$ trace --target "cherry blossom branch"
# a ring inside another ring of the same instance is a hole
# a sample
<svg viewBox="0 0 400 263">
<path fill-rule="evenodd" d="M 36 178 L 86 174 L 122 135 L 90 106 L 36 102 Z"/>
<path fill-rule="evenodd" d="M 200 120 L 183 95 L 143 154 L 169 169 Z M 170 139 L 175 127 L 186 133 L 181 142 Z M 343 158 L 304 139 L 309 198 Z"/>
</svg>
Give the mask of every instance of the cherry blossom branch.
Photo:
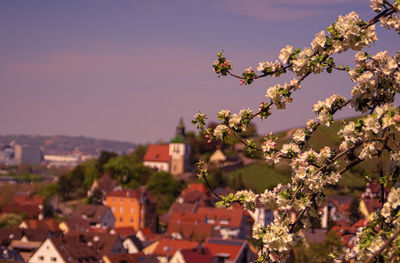
<svg viewBox="0 0 400 263">
<path fill-rule="evenodd" d="M 387 240 L 386 241 L 383 246 L 379 249 L 365 261 L 365 263 L 369 263 L 373 261 L 375 257 L 380 256 L 383 251 L 386 248 L 395 240 L 400 233 L 400 228 Z"/>
</svg>

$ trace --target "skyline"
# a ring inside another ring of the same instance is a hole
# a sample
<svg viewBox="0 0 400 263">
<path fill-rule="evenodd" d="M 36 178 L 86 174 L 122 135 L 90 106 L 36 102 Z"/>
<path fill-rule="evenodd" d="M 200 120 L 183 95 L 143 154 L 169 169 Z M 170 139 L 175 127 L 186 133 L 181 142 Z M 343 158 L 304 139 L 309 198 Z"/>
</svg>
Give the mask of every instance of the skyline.
<svg viewBox="0 0 400 263">
<path fill-rule="evenodd" d="M 190 122 L 193 115 L 199 111 L 209 114 L 209 120 L 215 120 L 218 111 L 225 108 L 235 112 L 244 107 L 256 110 L 268 87 L 276 83 L 284 83 L 294 75 L 263 79 L 250 86 L 239 86 L 240 80 L 229 78 L 218 79 L 211 66 L 221 48 L 233 64 L 233 72 L 240 73 L 248 66 L 257 67 L 259 60 L 275 61 L 281 48 L 289 44 L 301 48 L 308 46 L 315 34 L 330 25 L 337 17 L 355 10 L 364 20 L 374 16 L 367 1 L 336 0 L 332 1 L 301 0 L 297 1 L 286 0 L 275 3 L 270 1 L 254 0 L 243 2 L 238 0 L 198 1 L 124 0 L 119 1 L 103 0 L 67 1 L 57 2 L 47 0 L 39 2 L 30 1 L 8 0 L 0 2 L 0 34 L 5 38 L 0 44 L 0 82 L 2 93 L 0 100 L 0 134 L 70 135 L 109 139 L 139 143 L 148 143 L 160 140 L 167 141 L 172 138 L 179 118 L 183 117 L 187 131 L 196 129 Z M 352 84 L 343 72 L 315 75 L 304 81 L 302 89 L 294 94 L 294 102 L 283 111 L 278 112 L 262 123 L 256 122 L 259 134 L 263 134 L 300 126 L 315 115 L 311 110 L 314 103 L 336 93 L 349 97 Z M 379 42 L 370 49 L 372 54 L 386 47 L 392 56 L 400 42 L 394 30 L 384 31 L 377 24 Z M 335 56 L 337 63 L 348 63 L 352 66 L 353 57 Z M 346 110 L 341 116 L 354 116 L 352 111 Z"/>
</svg>

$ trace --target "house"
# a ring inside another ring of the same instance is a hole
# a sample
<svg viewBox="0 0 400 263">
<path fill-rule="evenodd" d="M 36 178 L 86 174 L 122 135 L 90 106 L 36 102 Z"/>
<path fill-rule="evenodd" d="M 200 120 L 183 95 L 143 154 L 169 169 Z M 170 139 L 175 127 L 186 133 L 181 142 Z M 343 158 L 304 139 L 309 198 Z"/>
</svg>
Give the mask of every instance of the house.
<svg viewBox="0 0 400 263">
<path fill-rule="evenodd" d="M 107 174 L 104 174 L 99 178 L 94 181 L 89 191 L 88 192 L 88 197 L 90 197 L 95 190 L 96 189 L 100 191 L 103 195 L 104 198 L 108 193 L 117 188 L 120 187 L 119 182 L 116 180 L 112 178 L 110 174 L 106 173 Z"/>
<path fill-rule="evenodd" d="M 240 263 L 251 262 L 254 256 L 250 249 L 247 241 L 245 240 L 236 239 L 226 240 L 224 239 L 208 238 L 204 244 L 204 248 L 208 249 L 211 253 L 213 255 L 217 258 L 217 262 L 234 263 Z"/>
<path fill-rule="evenodd" d="M 154 197 L 149 193 L 145 187 L 142 187 L 138 190 L 115 190 L 108 193 L 105 199 L 104 204 L 110 208 L 116 220 L 115 225 L 117 227 L 132 227 L 136 230 L 143 228 L 149 228 L 154 232 L 156 229 L 157 220 L 156 207 L 157 205 Z"/>
<path fill-rule="evenodd" d="M 102 259 L 104 263 L 159 263 L 159 261 L 156 256 L 152 255 L 148 255 L 141 253 L 137 253 L 139 254 L 130 254 L 110 255 L 104 255 Z"/>
<path fill-rule="evenodd" d="M 28 229 L 39 229 L 45 231 L 53 232 L 57 232 L 61 230 L 60 229 L 56 220 L 52 218 L 47 218 L 42 220 L 34 219 L 27 219 L 20 223 L 19 228 Z"/>
<path fill-rule="evenodd" d="M 71 231 L 79 231 L 83 232 L 87 230 L 89 227 L 89 221 L 85 219 L 81 218 L 77 218 L 73 219 L 69 218 L 60 222 L 58 226 L 62 231 L 65 234 L 69 233 Z"/>
<path fill-rule="evenodd" d="M 79 204 L 72 213 L 69 218 L 75 220 L 82 219 L 88 222 L 88 225 L 94 227 L 110 228 L 114 228 L 115 222 L 115 218 L 109 207 L 105 206 L 97 205 Z"/>
<path fill-rule="evenodd" d="M 185 128 L 183 122 L 182 118 L 181 118 L 176 129 L 175 137 L 171 141 L 169 144 L 155 145 L 153 144 L 149 145 L 144 157 L 143 160 L 144 165 L 148 166 L 160 171 L 164 171 L 169 172 L 173 175 L 181 174 L 189 170 L 190 166 L 189 160 L 190 154 L 190 144 L 186 142 Z"/>
<path fill-rule="evenodd" d="M 10 262 L 19 262 L 23 263 L 25 262 L 19 252 L 13 249 L 10 249 L 3 247 L 0 246 L 0 262 L 5 262 L 3 263 Z"/>
<path fill-rule="evenodd" d="M 123 245 L 126 250 L 129 254 L 136 254 L 143 250 L 143 248 L 144 248 L 142 243 L 136 236 L 132 235 L 127 237 L 123 240 Z"/>
<path fill-rule="evenodd" d="M 179 197 L 178 197 L 176 202 L 183 204 L 184 203 L 191 204 L 195 204 L 198 206 L 212 206 L 211 201 L 210 192 L 203 184 L 199 183 L 191 183 L 193 184 L 189 184 L 187 188 L 183 190 Z"/>
<path fill-rule="evenodd" d="M 44 216 L 43 213 L 44 198 L 30 193 L 28 194 L 19 194 L 14 196 L 12 203 L 3 205 L 1 208 L 2 213 L 5 214 L 14 213 L 23 215 L 27 218 L 36 218 L 43 219 Z"/>
<path fill-rule="evenodd" d="M 56 237 L 61 237 L 61 231 L 51 231 L 43 229 L 30 229 L 16 228 L 18 229 L 13 229 L 12 234 L 9 235 L 9 243 L 8 247 L 18 252 L 24 260 L 26 262 L 32 255 L 41 245 L 47 238 Z"/>
<path fill-rule="evenodd" d="M 226 156 L 222 151 L 222 150 L 218 148 L 210 157 L 209 163 L 215 165 L 219 167 L 223 170 L 225 171 L 233 169 L 239 167 L 243 165 L 243 161 L 241 157 L 239 156 Z"/>
<path fill-rule="evenodd" d="M 216 263 L 215 257 L 212 255 L 208 249 L 199 247 L 200 248 L 186 249 L 178 249 L 172 257 L 169 262 L 170 263 Z"/>
<path fill-rule="evenodd" d="M 369 221 L 365 219 L 361 219 L 352 225 L 345 223 L 337 224 L 330 229 L 329 233 L 334 233 L 338 235 L 343 243 L 345 247 L 350 249 L 354 247 L 356 243 L 356 236 L 355 234 L 359 228 L 364 227 L 368 224 Z"/>
<path fill-rule="evenodd" d="M 361 197 L 366 199 L 370 199 L 381 198 L 382 194 L 382 188 L 380 184 L 375 182 L 368 182 L 365 190 L 364 193 L 362 193 Z M 387 187 L 383 187 L 384 195 L 385 199 L 390 192 L 391 188 L 391 186 L 385 186 Z"/>
<path fill-rule="evenodd" d="M 159 259 L 160 263 L 166 263 L 175 253 L 178 249 L 192 249 L 198 246 L 199 244 L 198 242 L 183 240 L 177 240 L 166 238 L 162 238 L 158 243 L 153 252 L 151 253 L 154 255 Z"/>
<path fill-rule="evenodd" d="M 117 234 L 123 239 L 127 238 L 128 237 L 136 234 L 136 232 L 134 228 L 132 227 L 116 227 L 110 231 L 110 233 Z"/>
<path fill-rule="evenodd" d="M 348 218 L 350 214 L 350 207 L 352 200 L 353 202 L 354 197 L 342 195 L 337 195 L 339 196 L 329 196 L 327 199 L 327 204 L 323 209 L 322 207 L 321 227 L 323 228 L 327 228 L 328 226 L 328 222 L 333 221 L 348 221 Z"/>
<path fill-rule="evenodd" d="M 374 199 L 366 198 L 362 198 L 360 201 L 359 208 L 362 215 L 367 219 L 372 219 L 373 213 L 377 211 L 378 210 L 382 209 L 382 204 L 380 200 L 381 199 L 373 198 Z"/>
<path fill-rule="evenodd" d="M 178 239 L 184 239 L 202 241 L 207 237 L 219 237 L 227 239 L 230 238 L 246 238 L 250 236 L 250 231 L 253 221 L 251 217 L 241 208 L 232 209 L 205 207 L 199 207 L 196 212 L 180 213 L 176 212 L 172 214 L 167 226 L 167 234 Z"/>
<path fill-rule="evenodd" d="M 225 162 L 227 159 L 226 155 L 222 152 L 222 150 L 218 148 L 210 157 L 210 160 L 208 160 L 212 163 L 220 164 Z"/>
<path fill-rule="evenodd" d="M 29 260 L 28 263 L 52 263 L 56 262 L 60 263 L 75 262 L 83 262 L 92 263 L 99 262 L 99 256 L 96 250 L 89 245 L 75 240 L 67 239 L 48 238 L 36 251 Z"/>
<path fill-rule="evenodd" d="M 68 242 L 74 242 L 81 243 L 85 244 L 95 250 L 98 255 L 102 256 L 108 254 L 123 254 L 127 252 L 124 247 L 121 239 L 118 235 L 106 233 L 94 232 L 71 232 L 66 235 L 62 238 Z"/>
</svg>

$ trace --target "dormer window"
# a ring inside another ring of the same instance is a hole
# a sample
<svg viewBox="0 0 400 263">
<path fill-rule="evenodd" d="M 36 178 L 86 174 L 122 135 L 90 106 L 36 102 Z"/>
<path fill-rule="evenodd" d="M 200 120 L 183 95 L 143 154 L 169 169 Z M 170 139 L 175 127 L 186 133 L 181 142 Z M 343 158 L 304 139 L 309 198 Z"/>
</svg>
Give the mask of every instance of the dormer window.
<svg viewBox="0 0 400 263">
<path fill-rule="evenodd" d="M 229 219 L 220 219 L 220 224 L 225 224 L 225 225 L 229 224 Z"/>
<path fill-rule="evenodd" d="M 214 218 L 206 218 L 205 222 L 206 220 L 206 223 L 210 224 L 214 224 L 216 222 Z"/>
</svg>

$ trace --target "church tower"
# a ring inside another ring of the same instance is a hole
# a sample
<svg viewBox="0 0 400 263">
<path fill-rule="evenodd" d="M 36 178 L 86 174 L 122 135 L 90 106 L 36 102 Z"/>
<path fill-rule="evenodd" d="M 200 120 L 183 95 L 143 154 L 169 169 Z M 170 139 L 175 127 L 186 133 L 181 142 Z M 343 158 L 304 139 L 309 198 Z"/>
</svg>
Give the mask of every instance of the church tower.
<svg viewBox="0 0 400 263">
<path fill-rule="evenodd" d="M 181 174 L 187 171 L 189 166 L 190 146 L 186 141 L 186 137 L 184 124 L 182 118 L 180 118 L 179 122 L 176 129 L 175 137 L 171 141 L 169 145 L 169 154 L 171 158 L 170 173 L 173 175 Z"/>
</svg>

